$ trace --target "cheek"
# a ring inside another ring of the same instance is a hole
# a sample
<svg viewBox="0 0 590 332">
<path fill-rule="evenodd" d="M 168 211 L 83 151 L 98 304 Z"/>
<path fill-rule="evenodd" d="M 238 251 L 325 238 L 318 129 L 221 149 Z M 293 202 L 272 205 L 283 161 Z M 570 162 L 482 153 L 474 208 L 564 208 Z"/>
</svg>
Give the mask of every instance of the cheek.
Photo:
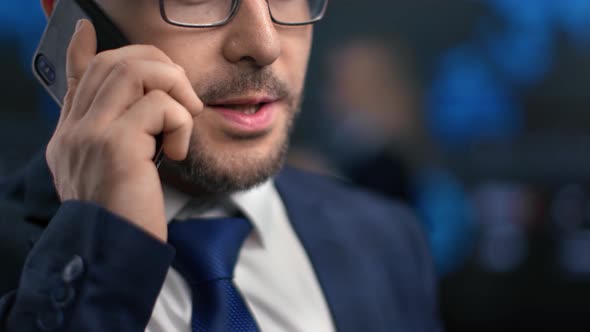
<svg viewBox="0 0 590 332">
<path fill-rule="evenodd" d="M 280 27 L 279 32 L 281 35 L 281 57 L 279 60 L 280 66 L 286 71 L 290 81 L 299 91 L 302 89 L 306 74 L 309 57 L 311 51 L 312 31 L 311 27 Z"/>
<path fill-rule="evenodd" d="M 222 57 L 221 50 L 222 48 L 223 36 L 220 31 L 192 29 L 176 27 L 167 24 L 163 27 L 160 27 L 159 31 L 154 31 L 149 38 L 148 43 L 152 44 L 163 51 L 175 62 L 187 69 L 194 68 L 207 68 L 207 64 L 214 66 L 220 62 Z"/>
<path fill-rule="evenodd" d="M 184 68 L 188 77 L 197 90 L 213 78 L 214 73 L 224 72 L 223 59 L 221 54 L 222 40 L 213 35 L 203 36 L 199 33 L 194 33 L 190 36 L 175 36 L 159 43 L 159 47 L 176 63 Z"/>
</svg>

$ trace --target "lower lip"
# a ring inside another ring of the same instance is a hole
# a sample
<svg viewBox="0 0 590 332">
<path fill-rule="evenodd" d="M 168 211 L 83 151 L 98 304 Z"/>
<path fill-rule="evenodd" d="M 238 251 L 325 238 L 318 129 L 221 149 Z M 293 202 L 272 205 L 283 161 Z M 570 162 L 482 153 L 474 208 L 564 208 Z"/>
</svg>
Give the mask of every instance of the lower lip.
<svg viewBox="0 0 590 332">
<path fill-rule="evenodd" d="M 227 122 L 233 127 L 243 132 L 250 134 L 254 134 L 267 131 L 273 123 L 274 115 L 276 111 L 277 102 L 265 103 L 255 114 L 247 114 L 230 109 L 221 107 L 212 107 L 212 109 L 220 113 Z"/>
</svg>

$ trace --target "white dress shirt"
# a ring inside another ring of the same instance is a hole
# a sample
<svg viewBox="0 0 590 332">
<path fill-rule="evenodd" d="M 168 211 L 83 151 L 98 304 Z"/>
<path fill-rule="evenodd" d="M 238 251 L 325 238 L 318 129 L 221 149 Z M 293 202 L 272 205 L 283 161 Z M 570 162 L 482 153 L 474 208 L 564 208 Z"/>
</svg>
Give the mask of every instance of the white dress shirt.
<svg viewBox="0 0 590 332">
<path fill-rule="evenodd" d="M 282 201 L 272 181 L 270 180 L 262 185 L 248 191 L 233 194 L 224 202 L 217 202 L 216 206 L 205 208 L 192 201 L 190 197 L 170 188 L 164 188 L 167 218 L 180 220 L 198 217 L 211 217 L 228 216 L 239 210 L 252 222 L 253 230 L 246 239 L 240 252 L 234 274 L 234 281 L 243 296 L 261 331 L 266 332 L 288 331 L 323 332 L 335 331 L 328 307 L 312 266 L 303 247 L 291 226 Z M 190 289 L 181 275 L 172 268 L 170 268 L 154 308 L 151 319 L 146 329 L 147 332 L 169 332 L 173 331 L 190 332 L 192 309 Z"/>
</svg>

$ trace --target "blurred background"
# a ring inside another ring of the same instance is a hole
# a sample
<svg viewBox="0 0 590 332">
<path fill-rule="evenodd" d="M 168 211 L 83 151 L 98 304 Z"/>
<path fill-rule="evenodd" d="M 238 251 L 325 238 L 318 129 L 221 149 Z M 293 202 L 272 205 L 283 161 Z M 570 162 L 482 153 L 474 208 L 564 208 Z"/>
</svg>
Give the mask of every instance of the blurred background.
<svg viewBox="0 0 590 332">
<path fill-rule="evenodd" d="M 416 209 L 432 247 L 440 285 L 441 311 L 446 331 L 590 331 L 590 156 L 585 152 L 590 143 L 590 0 L 332 0 L 326 20 L 316 27 L 315 50 L 311 60 L 304 110 L 294 133 L 289 163 L 315 171 L 347 179 L 384 195 L 403 200 Z M 30 69 L 31 57 L 46 23 L 37 0 L 2 0 L 0 6 L 0 176 L 10 175 L 45 145 L 57 117 L 58 109 L 34 80 Z"/>
</svg>

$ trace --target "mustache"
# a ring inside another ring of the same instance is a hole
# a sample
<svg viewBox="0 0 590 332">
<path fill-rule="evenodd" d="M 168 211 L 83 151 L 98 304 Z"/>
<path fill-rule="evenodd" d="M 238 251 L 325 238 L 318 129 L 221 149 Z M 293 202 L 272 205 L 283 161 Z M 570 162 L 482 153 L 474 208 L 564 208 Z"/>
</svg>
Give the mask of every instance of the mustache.
<svg viewBox="0 0 590 332">
<path fill-rule="evenodd" d="M 284 99 L 291 97 L 288 87 L 284 82 L 277 78 L 271 70 L 259 70 L 259 71 L 235 73 L 209 83 L 199 94 L 199 98 L 206 104 L 210 104 L 220 100 L 223 100 L 253 92 L 261 92 L 273 98 L 280 99 Z"/>
</svg>

